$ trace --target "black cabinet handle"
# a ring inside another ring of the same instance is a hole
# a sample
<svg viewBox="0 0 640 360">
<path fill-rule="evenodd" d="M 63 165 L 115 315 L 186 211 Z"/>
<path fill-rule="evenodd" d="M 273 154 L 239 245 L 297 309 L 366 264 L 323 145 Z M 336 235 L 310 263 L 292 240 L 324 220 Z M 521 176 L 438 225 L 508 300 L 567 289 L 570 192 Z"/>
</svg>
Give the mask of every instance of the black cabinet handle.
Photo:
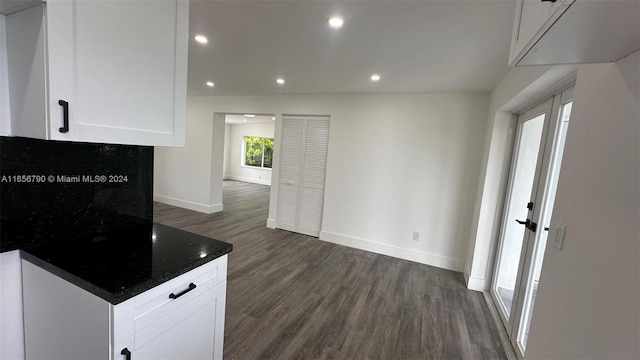
<svg viewBox="0 0 640 360">
<path fill-rule="evenodd" d="M 64 100 L 59 100 L 58 103 L 63 109 L 63 126 L 58 129 L 62 133 L 67 133 L 69 130 L 69 115 L 68 102 Z"/>
<path fill-rule="evenodd" d="M 131 360 L 131 352 L 127 349 L 129 348 L 123 348 L 120 354 L 125 356 L 125 360 Z"/>
<path fill-rule="evenodd" d="M 550 2 L 554 3 L 557 1 L 555 0 L 540 0 L 543 2 Z"/>
<path fill-rule="evenodd" d="M 171 293 L 169 296 L 170 299 L 176 299 L 181 296 L 193 290 L 197 287 L 194 283 L 190 283 L 188 289 L 185 290 L 177 294 Z"/>
</svg>

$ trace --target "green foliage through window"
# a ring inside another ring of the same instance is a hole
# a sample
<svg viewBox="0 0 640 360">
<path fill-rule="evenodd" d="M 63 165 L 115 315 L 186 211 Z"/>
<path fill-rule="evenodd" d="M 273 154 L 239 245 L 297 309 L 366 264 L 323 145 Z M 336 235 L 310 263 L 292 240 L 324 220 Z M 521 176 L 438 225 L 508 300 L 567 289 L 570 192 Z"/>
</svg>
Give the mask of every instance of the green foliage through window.
<svg viewBox="0 0 640 360">
<path fill-rule="evenodd" d="M 247 136 L 245 139 L 245 148 L 244 165 L 267 168 L 272 168 L 274 140 L 273 139 L 258 137 L 253 137 Z"/>
</svg>

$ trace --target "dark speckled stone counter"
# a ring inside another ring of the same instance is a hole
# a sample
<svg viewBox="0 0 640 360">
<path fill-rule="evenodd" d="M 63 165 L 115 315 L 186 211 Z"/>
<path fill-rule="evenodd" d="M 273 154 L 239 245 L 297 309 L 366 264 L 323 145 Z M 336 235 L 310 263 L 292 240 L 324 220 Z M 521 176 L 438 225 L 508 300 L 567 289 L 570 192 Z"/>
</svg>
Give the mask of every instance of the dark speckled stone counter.
<svg viewBox="0 0 640 360">
<path fill-rule="evenodd" d="M 113 232 L 94 237 L 41 246 L 22 250 L 22 258 L 41 267 L 115 305 L 232 251 L 233 245 L 156 223 L 151 223 Z"/>
<path fill-rule="evenodd" d="M 54 141 L 14 137 L 0 137 L 0 252 L 30 248 L 56 242 L 63 242 L 96 234 L 104 234 L 114 230 L 153 222 L 153 147 L 141 146 Z M 83 176 L 93 177 L 106 175 L 105 182 L 83 181 Z M 68 176 L 80 177 L 82 181 L 64 181 Z"/>
</svg>

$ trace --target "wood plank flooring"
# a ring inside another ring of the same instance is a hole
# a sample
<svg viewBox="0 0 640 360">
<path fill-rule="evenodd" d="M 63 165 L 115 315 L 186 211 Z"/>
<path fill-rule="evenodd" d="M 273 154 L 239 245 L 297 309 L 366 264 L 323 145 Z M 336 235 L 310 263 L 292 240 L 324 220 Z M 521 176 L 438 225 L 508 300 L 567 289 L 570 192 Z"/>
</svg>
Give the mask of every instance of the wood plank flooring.
<svg viewBox="0 0 640 360">
<path fill-rule="evenodd" d="M 207 215 L 159 203 L 154 206 L 155 221 L 234 244 L 229 260 L 224 352 L 225 359 L 408 359 L 507 359 L 495 323 L 492 319 L 482 294 L 465 289 L 462 274 L 321 241 L 313 237 L 265 227 L 268 211 L 269 187 L 233 181 L 224 181 L 224 212 Z"/>
</svg>

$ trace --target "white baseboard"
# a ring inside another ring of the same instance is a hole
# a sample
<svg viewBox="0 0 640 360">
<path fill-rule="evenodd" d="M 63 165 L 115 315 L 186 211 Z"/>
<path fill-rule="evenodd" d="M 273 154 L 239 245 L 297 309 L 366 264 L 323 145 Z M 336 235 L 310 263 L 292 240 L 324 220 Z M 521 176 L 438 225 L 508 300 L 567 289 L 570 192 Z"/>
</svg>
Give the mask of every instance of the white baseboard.
<svg viewBox="0 0 640 360">
<path fill-rule="evenodd" d="M 334 243 L 376 253 L 424 264 L 455 271 L 461 272 L 463 268 L 463 261 L 453 258 L 406 248 L 399 247 L 374 241 L 356 238 L 339 234 L 321 231 L 319 236 L 320 240 Z"/>
<path fill-rule="evenodd" d="M 475 277 L 465 274 L 465 278 L 467 286 L 468 289 L 471 290 L 478 291 L 482 292 L 488 290 L 487 285 L 486 287 L 487 283 L 486 279 L 483 279 Z"/>
<path fill-rule="evenodd" d="M 258 184 L 263 185 L 271 186 L 271 181 L 269 180 L 265 180 L 246 177 L 236 176 L 232 175 L 228 175 L 224 177 L 224 179 L 240 181 L 245 182 Z"/>
<path fill-rule="evenodd" d="M 223 211 L 223 203 L 208 205 L 183 200 L 170 197 L 157 194 L 154 194 L 154 201 L 191 210 L 207 214 L 211 214 L 217 212 Z"/>
<path fill-rule="evenodd" d="M 469 263 L 465 263 L 463 272 L 466 284 L 468 289 L 471 290 L 483 292 L 489 289 L 485 279 L 474 277 L 470 275 L 471 271 Z"/>
<path fill-rule="evenodd" d="M 267 224 L 265 225 L 269 228 L 274 229 L 276 228 L 276 223 L 275 219 L 267 219 Z"/>
</svg>

